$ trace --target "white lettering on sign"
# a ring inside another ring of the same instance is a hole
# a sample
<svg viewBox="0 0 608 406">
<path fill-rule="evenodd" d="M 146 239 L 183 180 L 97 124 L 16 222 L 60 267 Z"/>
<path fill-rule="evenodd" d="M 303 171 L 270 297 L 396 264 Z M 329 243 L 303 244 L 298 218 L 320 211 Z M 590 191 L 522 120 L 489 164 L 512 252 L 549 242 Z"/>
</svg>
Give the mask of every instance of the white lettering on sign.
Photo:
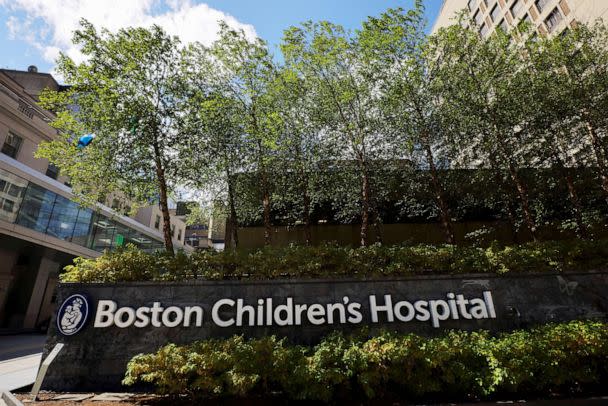
<svg viewBox="0 0 608 406">
<path fill-rule="evenodd" d="M 465 299 L 463 295 L 456 295 L 451 292 L 446 295 L 447 300 L 433 300 L 427 301 L 421 300 L 417 301 L 413 304 L 407 301 L 400 301 L 393 304 L 391 295 L 384 295 L 382 302 L 373 295 L 369 296 L 371 319 L 373 323 L 379 323 L 381 318 L 389 322 L 393 322 L 395 318 L 400 321 L 404 322 L 408 322 L 415 318 L 420 321 L 426 321 L 430 320 L 432 325 L 436 328 L 440 327 L 440 322 L 451 318 L 456 320 L 461 317 L 465 319 L 479 319 L 496 318 L 491 292 L 483 291 L 483 298 L 474 298 L 469 300 Z"/>
<path fill-rule="evenodd" d="M 253 304 L 247 303 L 242 299 L 232 299 L 226 298 L 216 301 L 211 308 L 211 321 L 219 327 L 264 326 L 298 326 L 304 324 L 320 325 L 329 324 L 358 324 L 362 322 L 364 312 L 361 303 L 351 301 L 347 295 L 337 302 L 324 304 L 317 303 L 307 304 L 297 304 L 292 297 L 287 297 L 284 303 L 274 304 L 272 298 L 260 298 Z M 405 300 L 394 300 L 392 295 L 386 294 L 382 296 L 369 295 L 369 317 L 372 323 L 389 322 L 400 322 L 407 323 L 412 321 L 429 322 L 438 329 L 443 321 L 463 319 L 472 320 L 497 318 L 491 292 L 485 290 L 481 297 L 467 299 L 463 294 L 447 293 L 445 299 L 419 300 L 413 302 Z M 98 300 L 94 323 L 94 328 L 106 328 L 112 326 L 123 328 L 133 326 L 138 328 L 151 327 L 202 327 L 204 320 L 204 311 L 202 306 L 177 306 L 163 307 L 160 302 L 153 302 L 151 307 L 144 306 L 139 308 L 121 307 L 113 300 Z"/>
<path fill-rule="evenodd" d="M 152 307 L 140 307 L 136 309 L 129 307 L 124 307 L 118 308 L 117 303 L 111 300 L 99 300 L 94 323 L 94 328 L 105 328 L 114 325 L 120 328 L 130 327 L 132 325 L 140 328 L 147 327 L 150 323 L 154 327 L 176 327 L 180 325 L 187 327 L 193 325 L 197 327 L 201 327 L 203 323 L 203 308 L 199 306 L 187 306 L 183 308 L 172 306 L 165 309 L 162 307 L 160 302 L 154 302 Z"/>
</svg>

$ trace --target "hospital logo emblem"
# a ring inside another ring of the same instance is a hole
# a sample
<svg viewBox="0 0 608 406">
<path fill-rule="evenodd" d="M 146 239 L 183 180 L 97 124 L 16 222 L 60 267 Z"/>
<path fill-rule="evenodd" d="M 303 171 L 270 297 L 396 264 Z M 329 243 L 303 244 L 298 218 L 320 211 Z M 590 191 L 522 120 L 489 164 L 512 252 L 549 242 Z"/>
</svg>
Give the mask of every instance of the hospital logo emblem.
<svg viewBox="0 0 608 406">
<path fill-rule="evenodd" d="M 61 306 L 57 315 L 57 326 L 59 331 L 64 335 L 68 336 L 73 335 L 82 329 L 87 320 L 89 312 L 89 307 L 87 299 L 82 294 L 75 294 L 68 297 Z"/>
</svg>

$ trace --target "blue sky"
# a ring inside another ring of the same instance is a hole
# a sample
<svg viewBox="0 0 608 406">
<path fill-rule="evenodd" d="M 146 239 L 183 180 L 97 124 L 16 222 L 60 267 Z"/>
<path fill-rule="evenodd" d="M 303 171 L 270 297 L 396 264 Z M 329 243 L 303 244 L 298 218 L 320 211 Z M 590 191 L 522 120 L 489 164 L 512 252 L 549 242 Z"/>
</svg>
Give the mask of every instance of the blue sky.
<svg viewBox="0 0 608 406">
<path fill-rule="evenodd" d="M 185 41 L 197 40 L 209 44 L 215 37 L 218 19 L 227 19 L 230 25 L 243 29 L 251 35 L 257 35 L 269 42 L 274 53 L 285 28 L 307 20 L 328 20 L 354 30 L 370 15 L 377 15 L 389 7 L 411 8 L 414 0 L 309 0 L 305 1 L 257 0 L 210 0 L 204 1 L 186 0 L 68 0 L 0 0 L 0 47 L 3 56 L 0 67 L 23 70 L 30 64 L 38 65 L 40 72 L 52 72 L 54 59 L 60 50 L 78 60 L 78 50 L 70 44 L 71 32 L 77 27 L 79 18 L 84 17 L 99 26 L 105 26 L 112 30 L 131 25 L 148 25 L 156 23 L 164 27 L 168 32 L 178 35 Z M 425 0 L 426 14 L 429 25 L 433 24 L 443 0 Z"/>
</svg>

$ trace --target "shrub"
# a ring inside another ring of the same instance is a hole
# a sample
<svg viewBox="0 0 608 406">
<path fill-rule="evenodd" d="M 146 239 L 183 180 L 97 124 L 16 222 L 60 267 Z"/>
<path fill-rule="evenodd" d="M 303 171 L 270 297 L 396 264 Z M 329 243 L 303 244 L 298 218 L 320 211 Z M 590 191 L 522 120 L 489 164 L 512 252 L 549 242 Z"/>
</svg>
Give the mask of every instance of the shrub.
<svg viewBox="0 0 608 406">
<path fill-rule="evenodd" d="M 516 331 L 493 336 L 484 331 L 474 332 L 453 331 L 437 338 L 425 338 L 412 334 L 383 333 L 373 338 L 364 338 L 362 334 L 351 336 L 333 332 L 313 348 L 287 344 L 286 340 L 273 337 L 246 340 L 240 335 L 224 340 L 207 340 L 183 346 L 168 344 L 152 354 L 138 354 L 128 364 L 124 384 L 131 385 L 140 382 L 152 383 L 159 393 L 204 398 L 257 396 L 266 397 L 279 395 L 291 399 L 332 401 L 344 399 L 378 398 L 397 395 L 402 400 L 433 399 L 481 399 L 516 393 L 520 396 L 531 395 L 567 394 L 602 387 L 608 375 L 608 324 L 590 321 L 575 321 L 569 323 L 545 325 L 528 331 Z"/>
<path fill-rule="evenodd" d="M 95 259 L 76 258 L 61 276 L 62 282 L 107 282 L 153 280 L 186 280 L 196 278 L 215 280 L 231 278 L 244 278 L 271 279 L 289 277 L 311 278 L 347 276 L 351 277 L 402 276 L 433 273 L 481 273 L 532 272 L 580 270 L 605 268 L 608 260 L 608 240 L 583 241 L 572 240 L 531 243 L 505 247 L 494 244 L 487 248 L 421 245 L 411 246 L 384 246 L 376 245 L 360 248 L 341 247 L 333 245 L 324 245 L 316 247 L 298 246 L 279 248 L 268 247 L 253 251 L 198 251 L 189 256 L 181 252 L 172 257 L 162 252 L 145 253 L 130 245 L 112 252 L 107 252 Z"/>
</svg>

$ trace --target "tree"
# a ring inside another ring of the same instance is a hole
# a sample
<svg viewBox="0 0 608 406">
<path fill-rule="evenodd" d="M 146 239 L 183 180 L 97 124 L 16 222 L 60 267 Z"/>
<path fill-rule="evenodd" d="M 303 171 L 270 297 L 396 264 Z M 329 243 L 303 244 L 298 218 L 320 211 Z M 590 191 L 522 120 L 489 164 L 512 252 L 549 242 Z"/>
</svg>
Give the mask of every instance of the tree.
<svg viewBox="0 0 608 406">
<path fill-rule="evenodd" d="M 472 152 L 478 155 L 473 157 L 482 167 L 486 165 L 495 170 L 505 168 L 515 188 L 521 207 L 525 223 L 533 239 L 536 239 L 537 229 L 535 217 L 531 206 L 528 187 L 520 172 L 523 148 L 525 138 L 530 136 L 528 123 L 530 106 L 526 104 L 528 100 L 525 87 L 527 73 L 521 69 L 522 43 L 511 39 L 510 35 L 499 29 L 487 38 L 482 38 L 475 28 L 465 28 L 462 22 L 440 31 L 433 40 L 437 57 L 441 59 L 440 71 L 443 101 L 449 106 L 449 118 L 455 127 L 450 138 L 454 149 L 464 155 Z M 475 27 L 474 23 L 470 22 L 471 27 Z"/>
<path fill-rule="evenodd" d="M 382 128 L 391 133 L 392 142 L 396 142 L 400 157 L 412 157 L 417 149 L 422 151 L 430 177 L 431 187 L 439 210 L 441 222 L 447 244 L 455 244 L 449 207 L 444 196 L 444 191 L 437 165 L 437 152 L 441 147 L 446 126 L 442 122 L 442 111 L 441 94 L 437 90 L 436 56 L 428 54 L 427 36 L 425 32 L 424 8 L 421 1 L 417 1 L 414 9 L 406 12 L 402 9 L 389 9 L 378 18 L 369 17 L 359 34 L 362 54 L 364 58 L 368 76 L 376 82 L 383 96 L 380 105 L 386 125 Z"/>
<path fill-rule="evenodd" d="M 572 135 L 571 142 L 567 147 L 572 152 L 582 149 L 585 144 L 591 147 L 592 159 L 586 158 L 587 162 L 595 161 L 604 197 L 608 203 L 608 167 L 605 135 L 608 122 L 606 111 L 608 104 L 608 51 L 605 46 L 608 39 L 608 29 L 602 22 L 589 26 L 578 24 L 576 28 L 570 29 L 565 35 L 557 36 L 542 42 L 535 59 L 537 70 L 543 70 L 547 81 L 552 84 L 550 96 L 554 102 L 554 106 L 559 105 L 563 119 L 561 122 L 566 126 L 568 133 Z"/>
<path fill-rule="evenodd" d="M 308 246 L 312 242 L 311 217 L 314 201 L 325 192 L 323 185 L 319 182 L 321 155 L 323 145 L 321 131 L 314 115 L 315 110 L 313 90 L 303 78 L 289 68 L 281 68 L 270 89 L 270 94 L 283 123 L 283 127 L 278 140 L 278 162 L 279 170 L 276 176 L 281 183 L 280 187 L 274 188 L 280 191 L 274 201 L 283 201 L 284 211 L 294 217 L 295 221 L 303 224 L 305 242 Z"/>
<path fill-rule="evenodd" d="M 555 42 L 565 41 L 563 36 L 539 38 L 524 43 L 525 51 L 522 55 L 523 60 L 522 69 L 526 74 L 527 82 L 521 84 L 529 96 L 527 105 L 534 106 L 526 111 L 529 115 L 528 126 L 532 136 L 528 138 L 525 148 L 526 160 L 538 167 L 549 166 L 553 171 L 565 184 L 575 223 L 577 234 L 581 237 L 588 237 L 587 228 L 583 218 L 583 207 L 575 183 L 572 168 L 579 166 L 575 155 L 580 155 L 581 150 L 577 151 L 575 138 L 577 133 L 570 103 L 563 97 L 570 91 L 562 87 L 564 83 L 554 80 L 560 69 L 556 70 L 553 64 L 555 62 L 550 50 Z M 518 31 L 526 36 L 531 34 L 522 27 Z"/>
<path fill-rule="evenodd" d="M 179 40 L 166 34 L 160 27 L 123 29 L 113 34 L 103 28 L 99 33 L 90 22 L 82 19 L 80 28 L 74 32 L 73 42 L 81 47 L 86 61 L 77 63 L 65 54 L 59 56 L 57 69 L 70 87 L 66 92 L 46 92 L 40 97 L 43 107 L 57 112 L 57 119 L 50 123 L 64 134 L 59 140 L 41 144 L 37 156 L 47 158 L 69 176 L 76 192 L 98 194 L 112 190 L 121 192 L 136 203 L 144 204 L 157 199 L 162 210 L 164 243 L 167 251 L 173 255 L 168 196 L 182 181 L 180 156 L 175 152 L 188 136 L 181 131 L 179 118 L 185 101 L 184 82 L 180 70 L 182 55 Z M 75 141 L 84 131 L 94 133 L 96 137 L 90 145 L 82 149 L 75 148 Z"/>
<path fill-rule="evenodd" d="M 334 145 L 332 161 L 348 166 L 348 162 L 355 162 L 360 185 L 360 214 L 361 218 L 360 243 L 363 247 L 368 244 L 368 231 L 370 220 L 370 215 L 374 214 L 372 204 L 373 187 L 370 175 L 370 161 L 382 158 L 382 150 L 387 144 L 382 140 L 386 135 L 382 132 L 380 116 L 377 103 L 376 84 L 365 75 L 364 62 L 361 58 L 361 50 L 357 38 L 340 26 L 327 22 L 314 23 L 309 21 L 298 27 L 292 27 L 285 31 L 281 47 L 287 67 L 297 73 L 312 91 L 316 108 L 314 116 L 322 130 L 325 143 Z"/>
<path fill-rule="evenodd" d="M 244 154 L 244 141 L 240 106 L 237 101 L 219 93 L 207 92 L 199 86 L 191 99 L 191 112 L 185 117 L 191 127 L 194 140 L 191 147 L 180 153 L 189 157 L 186 161 L 191 164 L 182 169 L 191 172 L 188 176 L 189 182 L 194 188 L 206 191 L 210 196 L 211 204 L 217 206 L 222 202 L 226 202 L 226 213 L 216 212 L 221 207 L 214 207 L 214 215 L 227 214 L 227 226 L 229 233 L 226 239 L 226 246 L 234 249 L 238 248 L 238 240 L 237 189 L 236 175 L 242 169 Z M 190 83 L 196 83 L 196 78 Z M 201 73 L 198 69 L 193 72 Z"/>
<path fill-rule="evenodd" d="M 239 111 L 234 113 L 242 120 L 238 126 L 242 127 L 245 146 L 250 158 L 245 160 L 247 164 L 252 164 L 247 169 L 254 169 L 259 179 L 263 211 L 264 237 L 265 244 L 270 244 L 272 232 L 271 227 L 271 196 L 272 192 L 270 174 L 275 153 L 278 134 L 282 125 L 280 117 L 274 108 L 268 89 L 276 76 L 276 67 L 265 42 L 258 38 L 251 41 L 247 39 L 243 31 L 235 31 L 222 22 L 220 26 L 219 38 L 210 48 L 210 56 L 215 65 L 212 85 L 215 90 L 229 99 L 237 102 Z"/>
</svg>

